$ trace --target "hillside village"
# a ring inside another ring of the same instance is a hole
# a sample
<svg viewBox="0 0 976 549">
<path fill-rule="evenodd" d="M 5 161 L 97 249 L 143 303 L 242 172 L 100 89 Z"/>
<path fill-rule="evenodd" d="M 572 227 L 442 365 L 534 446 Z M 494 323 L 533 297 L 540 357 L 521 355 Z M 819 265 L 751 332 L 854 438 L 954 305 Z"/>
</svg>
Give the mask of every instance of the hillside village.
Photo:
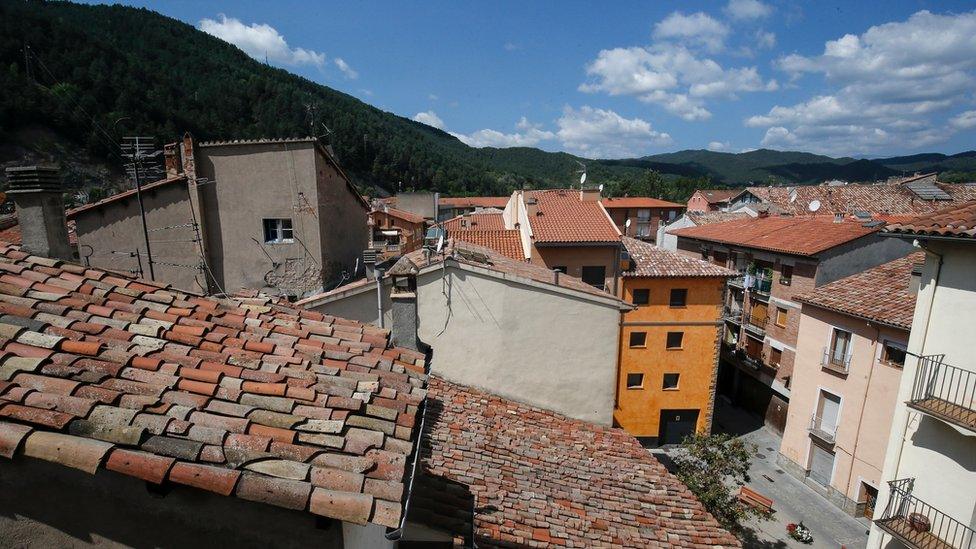
<svg viewBox="0 0 976 549">
<path fill-rule="evenodd" d="M 73 167 L 33 155 L 4 160 L 0 227 L 0 545 L 12 547 L 319 547 L 342 548 L 582 547 L 976 549 L 976 280 L 976 183 L 966 176 L 970 152 L 931 160 L 960 169 L 906 170 L 898 166 L 930 167 L 928 155 L 870 161 L 783 152 L 790 165 L 750 165 L 741 152 L 733 171 L 770 175 L 765 183 L 708 186 L 713 156 L 700 150 L 586 163 L 568 154 L 508 151 L 481 163 L 457 159 L 491 152 L 445 148 L 397 167 L 412 178 L 406 188 L 386 164 L 365 175 L 370 159 L 322 134 L 200 136 L 188 110 L 160 142 L 126 139 L 116 150 L 124 187 L 79 200 Z M 42 3 L 37 8 L 0 5 L 75 34 L 81 29 L 46 17 L 79 6 Z M 383 112 L 351 103 L 348 127 L 398 124 Z M 48 97 L 33 87 L 16 116 L 46 118 Z M 388 135 L 418 141 L 455 135 L 417 123 Z M 533 166 L 522 172 L 485 167 L 517 164 L 515 157 Z M 86 123 L 50 117 L 73 132 Z M 654 170 L 669 162 L 681 167 L 666 177 Z M 134 11 L 105 7 L 127 22 Z M 12 67 L 18 85 L 33 86 Z"/>
</svg>

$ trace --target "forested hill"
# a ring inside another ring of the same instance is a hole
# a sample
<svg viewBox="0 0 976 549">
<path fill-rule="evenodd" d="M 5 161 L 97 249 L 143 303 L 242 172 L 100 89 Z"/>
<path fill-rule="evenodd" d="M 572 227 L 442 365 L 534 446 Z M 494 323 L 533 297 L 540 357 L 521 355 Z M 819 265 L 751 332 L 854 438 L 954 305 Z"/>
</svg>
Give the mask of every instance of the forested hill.
<svg viewBox="0 0 976 549">
<path fill-rule="evenodd" d="M 394 191 L 399 181 L 404 188 L 434 189 L 451 194 L 504 194 L 515 187 L 563 186 L 575 180 L 579 157 L 564 153 L 550 153 L 531 148 L 473 149 L 445 132 L 378 109 L 348 95 L 254 60 L 238 49 L 184 23 L 148 10 L 117 6 L 89 6 L 58 2 L 0 1 L 0 150 L 0 163 L 13 163 L 27 152 L 40 152 L 64 161 L 101 161 L 107 166 L 119 165 L 114 143 L 124 134 L 155 135 L 161 142 L 174 140 L 187 130 L 199 139 L 226 139 L 309 135 L 306 105 L 313 104 L 317 120 L 333 131 L 327 138 L 347 171 L 363 189 L 372 186 Z M 958 171 L 976 169 L 976 156 L 917 155 L 898 165 L 759 150 L 741 156 L 697 150 L 640 159 L 586 162 L 590 180 L 606 184 L 612 193 L 638 192 L 647 187 L 648 170 L 659 172 L 665 185 L 651 184 L 667 198 L 680 199 L 696 186 L 755 182 L 810 183 L 832 178 L 872 179 L 935 165 Z M 73 183 L 91 185 L 91 173 L 76 176 Z M 33 53 L 25 57 L 25 43 Z"/>
</svg>

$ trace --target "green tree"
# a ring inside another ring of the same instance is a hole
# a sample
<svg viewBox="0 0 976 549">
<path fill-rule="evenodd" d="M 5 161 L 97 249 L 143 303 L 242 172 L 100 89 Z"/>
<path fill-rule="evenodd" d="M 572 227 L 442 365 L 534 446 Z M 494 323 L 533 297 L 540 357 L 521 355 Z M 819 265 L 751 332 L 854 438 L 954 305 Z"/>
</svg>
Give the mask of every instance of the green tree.
<svg viewBox="0 0 976 549">
<path fill-rule="evenodd" d="M 690 490 L 723 527 L 733 532 L 740 531 L 742 521 L 749 516 L 765 517 L 761 512 L 751 507 L 740 504 L 737 497 L 738 488 L 749 480 L 750 459 L 756 454 L 757 448 L 753 445 L 727 434 L 703 435 L 696 434 L 685 439 L 679 452 L 671 457 L 677 466 L 677 476 Z"/>
</svg>

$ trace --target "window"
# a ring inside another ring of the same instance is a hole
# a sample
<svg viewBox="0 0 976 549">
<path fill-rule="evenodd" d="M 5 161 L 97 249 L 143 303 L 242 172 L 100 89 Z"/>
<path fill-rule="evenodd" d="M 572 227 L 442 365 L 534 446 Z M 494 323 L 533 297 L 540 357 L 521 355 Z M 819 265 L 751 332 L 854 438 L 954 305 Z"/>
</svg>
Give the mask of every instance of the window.
<svg viewBox="0 0 976 549">
<path fill-rule="evenodd" d="M 681 349 L 683 340 L 683 332 L 667 332 L 667 338 L 666 345 L 667 349 Z"/>
<path fill-rule="evenodd" d="M 850 357 L 851 333 L 847 331 L 835 328 L 831 339 L 831 343 L 829 351 L 829 359 L 830 363 L 836 366 L 846 367 L 849 365 Z"/>
<path fill-rule="evenodd" d="M 293 231 L 291 219 L 264 219 L 263 222 L 265 243 L 289 243 L 293 242 Z"/>
<path fill-rule="evenodd" d="M 637 237 L 645 237 L 650 236 L 651 228 L 650 222 L 651 214 L 651 209 L 637 209 Z"/>
<path fill-rule="evenodd" d="M 673 308 L 678 307 L 685 307 L 687 300 L 687 289 L 671 289 L 670 294 L 669 306 Z"/>
<path fill-rule="evenodd" d="M 777 308 L 775 320 L 775 324 L 780 327 L 785 327 L 787 323 L 787 318 L 788 312 L 786 308 L 778 307 Z"/>
<path fill-rule="evenodd" d="M 885 339 L 882 354 L 882 360 L 888 364 L 900 367 L 904 367 L 906 356 L 906 346 L 902 344 L 886 340 Z"/>
<path fill-rule="evenodd" d="M 650 291 L 649 289 L 633 289 L 632 292 L 632 303 L 636 305 L 646 305 L 649 303 Z"/>
<path fill-rule="evenodd" d="M 793 273 L 793 266 L 784 264 L 781 265 L 781 269 L 780 284 L 787 286 L 791 284 L 791 281 Z"/>
<path fill-rule="evenodd" d="M 771 348 L 770 353 L 770 365 L 777 367 L 779 366 L 782 360 L 782 350 L 774 348 Z"/>
<path fill-rule="evenodd" d="M 631 373 L 627 375 L 627 389 L 639 389 L 643 388 L 643 382 L 644 374 L 638 373 Z"/>
<path fill-rule="evenodd" d="M 670 210 L 668 213 L 668 221 L 669 223 L 675 220 L 678 214 L 678 212 L 674 210 Z"/>
<path fill-rule="evenodd" d="M 663 381 L 662 390 L 677 390 L 678 388 L 679 378 L 680 374 L 676 373 L 666 373 L 663 377 Z"/>
<path fill-rule="evenodd" d="M 606 282 L 606 266 L 583 266 L 581 274 L 582 281 L 599 289 L 604 289 Z"/>
<path fill-rule="evenodd" d="M 646 344 L 646 340 L 647 332 L 631 332 L 629 338 L 629 347 L 644 347 Z"/>
<path fill-rule="evenodd" d="M 567 266 L 554 266 L 551 270 L 558 271 L 563 274 L 567 274 L 568 270 Z"/>
</svg>

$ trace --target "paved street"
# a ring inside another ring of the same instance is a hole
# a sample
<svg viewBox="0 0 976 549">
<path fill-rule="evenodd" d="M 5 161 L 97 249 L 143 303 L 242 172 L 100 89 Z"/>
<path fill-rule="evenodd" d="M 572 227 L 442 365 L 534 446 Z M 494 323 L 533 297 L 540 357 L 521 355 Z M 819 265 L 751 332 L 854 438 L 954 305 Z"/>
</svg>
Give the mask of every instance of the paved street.
<svg viewBox="0 0 976 549">
<path fill-rule="evenodd" d="M 866 547 L 868 523 L 849 516 L 808 487 L 778 467 L 776 459 L 781 437 L 762 426 L 761 419 L 727 404 L 721 398 L 717 401 L 715 432 L 730 432 L 757 446 L 758 452 L 751 466 L 749 487 L 774 500 L 774 512 L 768 521 L 751 520 L 746 525 L 752 531 L 743 544 L 748 548 L 811 548 L 836 549 L 843 547 L 850 549 Z M 808 545 L 797 542 L 787 535 L 786 524 L 801 521 L 811 530 L 815 542 Z"/>
</svg>

